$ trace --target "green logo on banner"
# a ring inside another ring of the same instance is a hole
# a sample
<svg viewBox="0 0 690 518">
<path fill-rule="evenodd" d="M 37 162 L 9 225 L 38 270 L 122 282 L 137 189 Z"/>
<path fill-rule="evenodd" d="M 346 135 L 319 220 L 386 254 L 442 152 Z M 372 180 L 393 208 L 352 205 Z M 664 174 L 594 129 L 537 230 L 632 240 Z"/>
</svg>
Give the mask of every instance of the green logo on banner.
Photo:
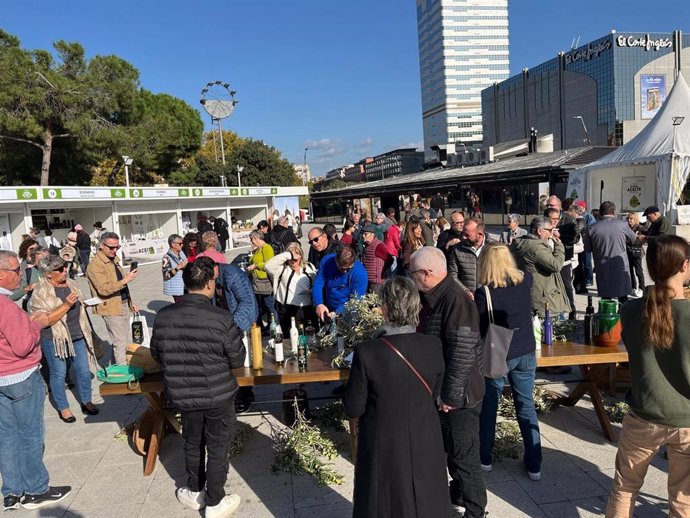
<svg viewBox="0 0 690 518">
<path fill-rule="evenodd" d="M 130 197 L 138 199 L 143 197 L 143 191 L 140 189 L 130 189 Z"/>
<path fill-rule="evenodd" d="M 183 188 L 185 189 L 178 189 L 178 196 L 183 197 L 188 197 L 189 195 L 189 189 Z"/>
<path fill-rule="evenodd" d="M 278 190 L 277 188 L 271 188 L 271 194 L 277 194 Z"/>
<path fill-rule="evenodd" d="M 237 196 L 238 194 L 238 190 L 237 188 L 234 188 L 230 189 L 230 195 L 233 196 Z"/>
<path fill-rule="evenodd" d="M 111 189 L 110 194 L 111 194 L 111 198 L 125 198 L 126 194 L 126 193 L 125 189 Z"/>
<path fill-rule="evenodd" d="M 61 189 L 49 188 L 44 188 L 43 191 L 43 199 L 51 199 L 49 200 L 58 199 L 62 199 L 62 194 Z"/>
<path fill-rule="evenodd" d="M 22 200 L 33 200 L 38 198 L 37 189 L 17 189 L 16 191 L 17 199 Z"/>
<path fill-rule="evenodd" d="M 203 196 L 203 192 L 202 189 L 196 188 L 192 190 L 193 194 L 193 195 L 198 197 Z"/>
<path fill-rule="evenodd" d="M 241 194 L 244 195 L 248 195 L 250 190 L 242 188 L 244 189 L 241 189 Z"/>
</svg>

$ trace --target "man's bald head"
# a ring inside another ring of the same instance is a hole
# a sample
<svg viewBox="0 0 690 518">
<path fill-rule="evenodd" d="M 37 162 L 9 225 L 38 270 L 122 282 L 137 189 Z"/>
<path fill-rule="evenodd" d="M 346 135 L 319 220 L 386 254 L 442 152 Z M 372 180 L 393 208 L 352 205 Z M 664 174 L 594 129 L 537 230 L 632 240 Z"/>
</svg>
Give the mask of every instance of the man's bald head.
<svg viewBox="0 0 690 518">
<path fill-rule="evenodd" d="M 410 261 L 410 271 L 412 274 L 412 279 L 415 283 L 420 291 L 426 292 L 433 288 L 443 281 L 447 275 L 447 262 L 444 254 L 440 249 L 430 246 L 425 246 L 412 254 Z"/>
<path fill-rule="evenodd" d="M 559 211 L 562 210 L 562 202 L 557 196 L 553 195 L 549 197 L 548 197 L 546 202 L 547 206 L 547 208 L 555 208 L 559 210 Z"/>
</svg>

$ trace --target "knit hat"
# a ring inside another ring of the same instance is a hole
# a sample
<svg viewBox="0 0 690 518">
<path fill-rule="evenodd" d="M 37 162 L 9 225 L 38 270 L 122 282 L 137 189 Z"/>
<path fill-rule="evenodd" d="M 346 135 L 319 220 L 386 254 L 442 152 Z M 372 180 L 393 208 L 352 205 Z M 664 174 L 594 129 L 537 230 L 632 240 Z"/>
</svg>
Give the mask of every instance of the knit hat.
<svg viewBox="0 0 690 518">
<path fill-rule="evenodd" d="M 80 231 L 84 229 L 83 228 L 80 224 L 76 224 L 74 227 L 74 228 L 76 231 Z"/>
</svg>

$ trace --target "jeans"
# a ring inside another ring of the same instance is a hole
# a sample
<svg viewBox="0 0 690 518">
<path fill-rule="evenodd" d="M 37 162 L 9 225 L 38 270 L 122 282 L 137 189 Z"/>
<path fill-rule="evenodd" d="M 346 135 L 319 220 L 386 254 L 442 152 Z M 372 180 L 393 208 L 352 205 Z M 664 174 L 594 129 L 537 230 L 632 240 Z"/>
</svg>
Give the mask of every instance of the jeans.
<svg viewBox="0 0 690 518">
<path fill-rule="evenodd" d="M 185 464 L 188 477 L 187 487 L 192 491 L 201 492 L 206 484 L 206 506 L 218 505 L 225 495 L 224 487 L 227 477 L 229 462 L 229 451 L 234 434 L 236 423 L 234 401 L 231 401 L 226 407 L 194 411 L 182 411 Z"/>
<path fill-rule="evenodd" d="M 593 261 L 592 252 L 583 252 L 580 256 L 580 261 L 584 264 L 585 281 L 587 286 L 591 286 L 593 283 Z"/>
<path fill-rule="evenodd" d="M 91 402 L 92 396 L 91 377 L 86 340 L 82 338 L 73 342 L 75 356 L 68 358 L 58 358 L 55 354 L 55 347 L 52 339 L 42 338 L 41 345 L 43 356 L 48 363 L 49 377 L 49 383 L 52 396 L 58 411 L 69 409 L 69 404 L 66 396 L 65 383 L 67 370 L 71 365 L 73 379 L 76 383 L 80 403 L 85 404 Z"/>
<path fill-rule="evenodd" d="M 2 497 L 11 495 L 18 496 L 25 494 L 38 495 L 48 491 L 49 475 L 43 461 L 44 431 L 44 419 L 45 384 L 38 369 L 24 381 L 8 386 L 0 386 L 0 474 L 2 478 Z"/>
<path fill-rule="evenodd" d="M 79 255 L 81 262 L 82 272 L 85 276 L 86 270 L 88 266 L 90 257 L 90 249 L 79 249 Z"/>
<path fill-rule="evenodd" d="M 275 308 L 275 298 L 273 294 L 263 295 L 255 294 L 259 311 L 256 323 L 264 330 L 268 330 L 268 325 L 264 326 L 262 319 L 265 313 L 268 322 L 270 323 L 271 315 L 275 315 L 276 321 L 279 321 L 279 316 Z"/>
<path fill-rule="evenodd" d="M 481 404 L 471 408 L 459 408 L 446 412 L 439 412 L 440 417 L 449 473 L 452 479 L 450 483 L 450 492 L 451 502 L 455 505 L 461 505 L 466 508 L 465 518 L 476 518 L 483 517 L 487 502 L 487 497 L 484 477 L 480 467 L 479 448 L 479 417 Z"/>
<path fill-rule="evenodd" d="M 678 428 L 654 423 L 641 419 L 632 412 L 623 419 L 615 465 L 616 469 L 606 511 L 606 518 L 627 518 L 632 515 L 636 499 L 643 484 L 647 469 L 662 445 L 666 445 L 666 450 L 668 457 L 668 477 L 667 486 L 668 490 L 669 518 L 687 518 L 690 514 L 690 495 L 688 491 L 688 480 L 690 480 L 690 428 Z"/>
<path fill-rule="evenodd" d="M 532 352 L 507 361 L 508 369 L 507 377 L 510 383 L 517 419 L 523 440 L 524 450 L 523 462 L 528 472 L 537 474 L 541 469 L 542 454 L 541 450 L 539 426 L 533 399 L 533 391 L 536 367 L 537 367 L 535 353 Z M 496 422 L 498 406 L 506 381 L 506 377 L 492 379 L 485 378 L 486 391 L 484 396 L 480 418 L 480 453 L 481 463 L 485 465 L 492 465 L 492 452 L 495 440 Z"/>
</svg>

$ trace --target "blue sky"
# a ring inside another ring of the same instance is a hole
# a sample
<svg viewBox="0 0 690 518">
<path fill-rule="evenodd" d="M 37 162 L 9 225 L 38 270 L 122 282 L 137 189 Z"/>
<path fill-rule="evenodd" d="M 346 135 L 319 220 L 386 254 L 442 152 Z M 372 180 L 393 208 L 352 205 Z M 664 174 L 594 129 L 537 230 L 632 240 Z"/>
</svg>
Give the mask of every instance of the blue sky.
<svg viewBox="0 0 690 518">
<path fill-rule="evenodd" d="M 315 175 L 325 174 L 326 170 L 401 146 L 422 145 L 422 130 L 415 0 L 217 0 L 213 3 L 176 0 L 121 0 L 109 2 L 0 0 L 0 27 L 20 38 L 25 48 L 50 48 L 52 42 L 61 39 L 83 43 L 88 55 L 116 54 L 139 68 L 141 85 L 151 91 L 169 93 L 200 109 L 200 91 L 208 81 L 221 80 L 231 84 L 240 102 L 233 115 L 224 121 L 224 127 L 277 147 L 290 162 L 302 163 L 305 146 L 309 148 L 306 159 Z M 509 0 L 511 74 L 540 63 L 567 49 L 575 37 L 585 43 L 616 29 L 620 32 L 690 30 L 690 1 L 672 0 L 657 3 L 646 0 Z M 209 127 L 209 116 L 202 111 L 202 119 Z"/>
</svg>

